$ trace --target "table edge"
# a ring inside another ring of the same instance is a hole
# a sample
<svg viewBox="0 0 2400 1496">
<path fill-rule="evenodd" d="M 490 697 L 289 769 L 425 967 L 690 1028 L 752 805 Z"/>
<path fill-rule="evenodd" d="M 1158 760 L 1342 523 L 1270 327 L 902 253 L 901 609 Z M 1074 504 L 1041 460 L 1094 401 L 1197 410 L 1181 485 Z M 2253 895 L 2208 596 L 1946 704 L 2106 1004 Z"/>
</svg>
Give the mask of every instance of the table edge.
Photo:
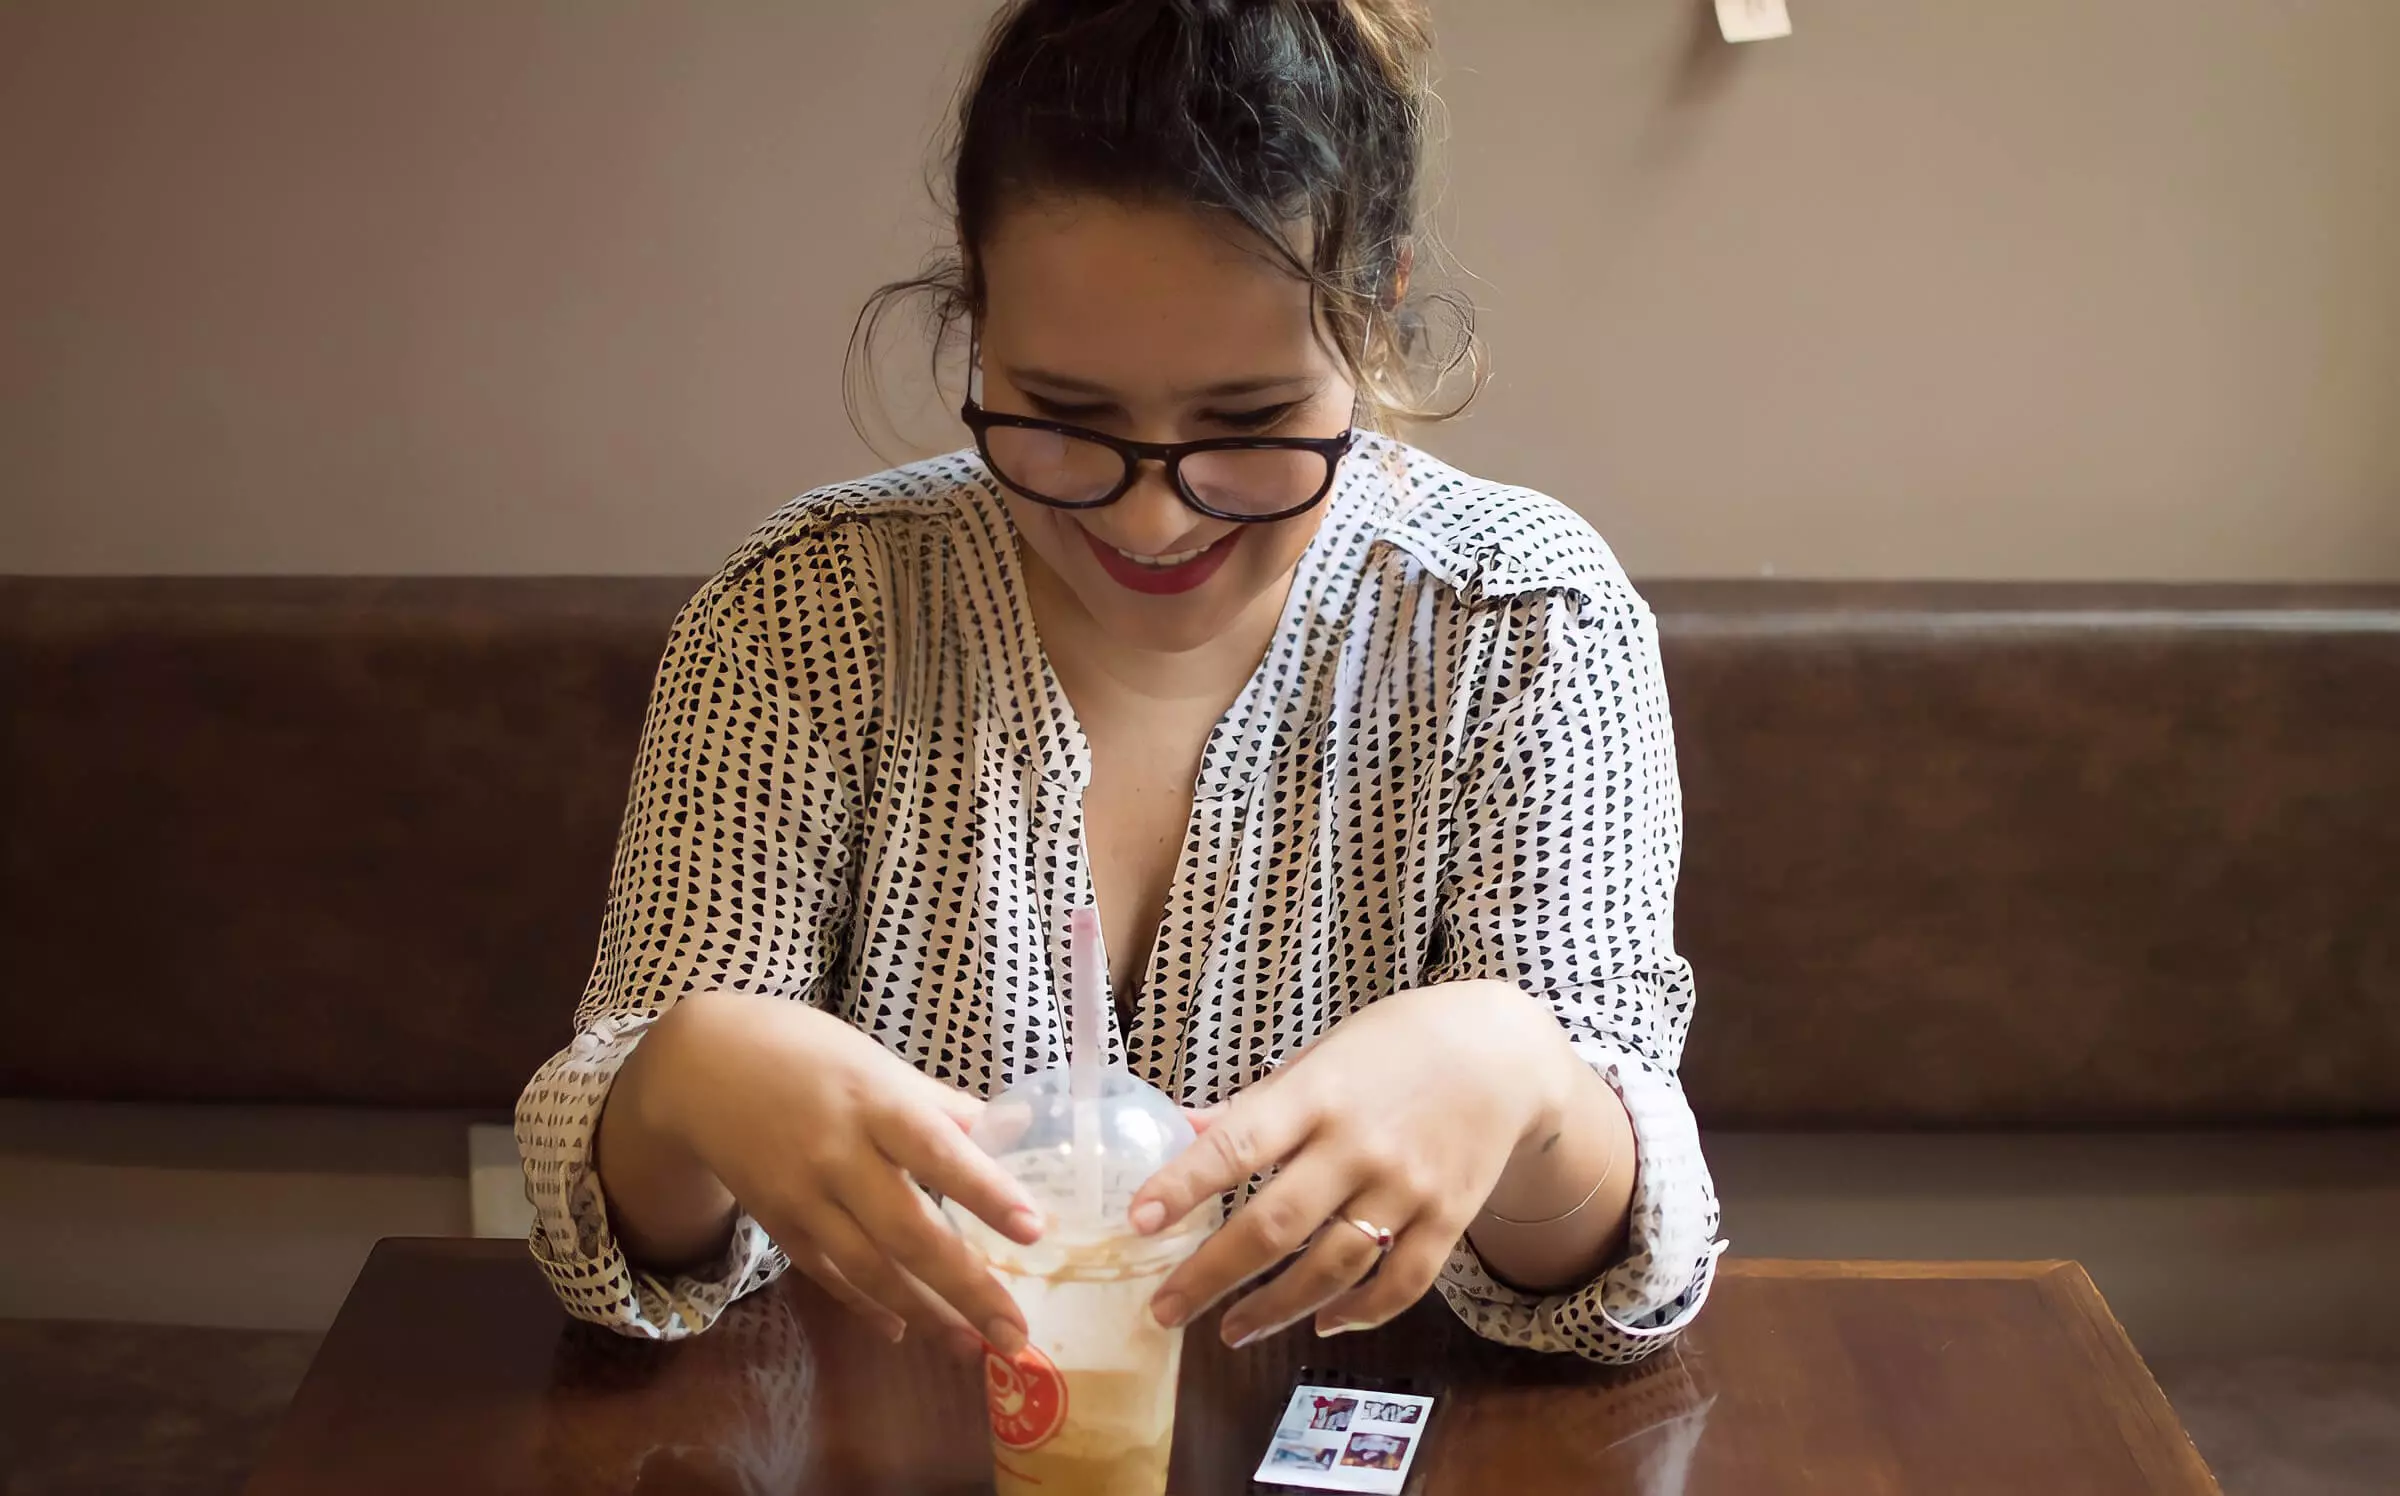
<svg viewBox="0 0 2400 1496">
<path fill-rule="evenodd" d="M 1719 1276 L 1741 1278 L 1812 1278 L 1979 1279 L 2002 1278 L 2042 1279 L 2064 1272 L 2089 1277 L 2074 1259 L 1882 1259 L 1749 1257 L 1729 1254 L 1720 1262 Z M 379 1238 L 368 1253 L 368 1261 L 388 1255 L 478 1260 L 531 1259 L 527 1244 L 518 1238 L 395 1235 Z"/>
<path fill-rule="evenodd" d="M 2069 1259 L 1985 1260 L 1746 1258 L 1728 1255 L 1719 1266 L 1720 1278 L 1783 1279 L 1963 1279 L 1970 1280 L 2003 1279 L 2043 1280 L 2063 1272 L 2082 1273 L 2080 1265 Z"/>
<path fill-rule="evenodd" d="M 2125 1396 L 2112 1400 L 2127 1443 L 2150 1475 L 2166 1477 L 2197 1496 L 2222 1496 L 2222 1490 L 2150 1370 L 2084 1267 L 2072 1259 L 1968 1260 L 1750 1258 L 1728 1257 L 1721 1266 L 1721 1278 L 1768 1280 L 2014 1280 L 2032 1283 L 2069 1323 L 2080 1329 L 2098 1371 L 2121 1387 Z M 527 1244 L 520 1239 L 430 1236 L 390 1236 L 377 1239 L 344 1297 L 344 1309 L 365 1281 L 408 1260 L 482 1263 L 533 1262 Z M 285 1410 L 244 1490 L 253 1490 L 285 1432 L 293 1410 Z M 304 1401 L 321 1368 L 321 1345 L 292 1400 L 295 1409 Z M 330 1341 L 343 1316 L 338 1313 L 325 1338 Z"/>
<path fill-rule="evenodd" d="M 2162 1450 L 2174 1476 L 2190 1483 L 2190 1488 L 2207 1496 L 2223 1496 L 2221 1487 L 2146 1362 L 2086 1270 L 2079 1263 L 2069 1262 L 2040 1282 L 2040 1290 L 2066 1316 L 2084 1327 L 2103 1374 L 2115 1380 L 2126 1395 L 2111 1404 L 2118 1412 L 2129 1446 Z"/>
</svg>

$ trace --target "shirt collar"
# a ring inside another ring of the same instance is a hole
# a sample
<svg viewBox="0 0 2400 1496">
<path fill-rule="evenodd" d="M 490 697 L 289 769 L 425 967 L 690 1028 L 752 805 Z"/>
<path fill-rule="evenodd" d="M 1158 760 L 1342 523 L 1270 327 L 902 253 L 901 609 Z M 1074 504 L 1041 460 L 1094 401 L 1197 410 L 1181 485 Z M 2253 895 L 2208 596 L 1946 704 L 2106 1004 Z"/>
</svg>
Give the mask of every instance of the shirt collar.
<svg viewBox="0 0 2400 1496">
<path fill-rule="evenodd" d="M 1318 677 L 1340 656 L 1333 638 L 1344 628 L 1370 546 L 1392 507 L 1392 481 L 1385 471 L 1389 440 L 1367 435 L 1345 459 L 1323 521 L 1297 565 L 1291 589 L 1264 659 L 1213 731 L 1204 752 L 1194 794 L 1201 800 L 1239 793 L 1257 780 L 1290 735 L 1325 710 L 1328 683 Z M 995 646 L 988 655 L 993 708 L 1005 718 L 1020 757 L 1047 779 L 1080 794 L 1090 783 L 1089 745 L 1038 638 L 1015 535 L 995 486 L 985 473 L 981 501 L 966 504 L 975 543 L 963 548 L 962 564 L 993 569 L 980 593 L 999 599 L 1004 616 L 985 621 Z"/>
</svg>

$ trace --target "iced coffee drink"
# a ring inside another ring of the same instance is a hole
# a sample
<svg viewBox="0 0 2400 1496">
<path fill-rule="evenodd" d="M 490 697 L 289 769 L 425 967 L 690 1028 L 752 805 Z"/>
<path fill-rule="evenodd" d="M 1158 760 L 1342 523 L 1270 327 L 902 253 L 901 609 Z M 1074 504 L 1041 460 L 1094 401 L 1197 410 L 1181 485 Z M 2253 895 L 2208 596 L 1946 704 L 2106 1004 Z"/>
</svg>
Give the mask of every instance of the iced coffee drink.
<svg viewBox="0 0 2400 1496">
<path fill-rule="evenodd" d="M 1061 1231 L 1032 1250 L 1009 1244 L 993 1255 L 994 1268 L 1027 1315 L 1032 1345 L 1015 1358 L 986 1357 L 986 1380 L 998 1492 L 1006 1496 L 1159 1496 L 1166 1489 L 1183 1331 L 1160 1328 L 1147 1309 L 1162 1280 L 1204 1233 L 1198 1221 L 1158 1238 L 1060 1240 Z"/>
<path fill-rule="evenodd" d="M 1027 1320 L 1030 1346 L 1013 1358 L 986 1356 L 986 1387 L 999 1496 L 1164 1496 L 1172 1437 L 1183 1332 L 1159 1327 L 1148 1307 L 1164 1279 L 1218 1223 L 1214 1200 L 1154 1237 L 1135 1233 L 1126 1217 L 1133 1196 L 1158 1170 L 1192 1143 L 1195 1132 L 1179 1107 L 1128 1071 L 1104 1065 L 1103 964 L 1097 911 L 1084 909 L 1072 919 L 1073 1055 L 1070 1065 L 1041 1072 L 994 1097 L 974 1130 L 973 1139 L 1019 1182 L 1046 1218 L 1042 1238 L 1030 1246 L 1013 1243 L 954 1205 L 950 1215 L 1018 1302 Z"/>
<path fill-rule="evenodd" d="M 1193 1138 L 1188 1122 L 1164 1096 L 1122 1070 L 1105 1072 L 1078 1125 L 1065 1070 L 1042 1074 L 996 1099 L 976 1135 L 1023 1184 L 1048 1217 L 1042 1240 L 1028 1247 L 1002 1237 L 962 1211 L 952 1213 L 1025 1313 L 1031 1345 L 1014 1358 L 987 1356 L 985 1370 L 998 1492 L 1006 1496 L 1160 1496 L 1165 1491 L 1183 1333 L 1158 1326 L 1148 1307 L 1160 1285 L 1218 1222 L 1213 1201 L 1172 1229 L 1144 1238 L 1126 1223 L 1133 1192 Z"/>
</svg>

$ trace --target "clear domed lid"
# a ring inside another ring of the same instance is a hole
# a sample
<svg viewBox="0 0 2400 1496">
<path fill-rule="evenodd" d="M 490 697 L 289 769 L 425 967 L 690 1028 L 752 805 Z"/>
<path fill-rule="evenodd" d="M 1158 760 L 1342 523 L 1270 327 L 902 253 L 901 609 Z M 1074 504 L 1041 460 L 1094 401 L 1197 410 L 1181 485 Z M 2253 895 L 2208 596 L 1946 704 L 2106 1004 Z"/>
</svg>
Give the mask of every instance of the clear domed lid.
<svg viewBox="0 0 2400 1496">
<path fill-rule="evenodd" d="M 1191 1145 L 1196 1133 L 1174 1101 L 1122 1068 L 1105 1064 L 1105 963 L 1098 910 L 1087 906 L 1070 918 L 1071 1063 L 1032 1075 L 992 1098 L 971 1137 L 1024 1185 L 1052 1219 L 1082 1237 L 1129 1233 L 1126 1216 L 1132 1197 L 1159 1168 Z"/>
<path fill-rule="evenodd" d="M 1120 1067 L 1100 1070 L 1093 1096 L 1077 1098 L 1071 1066 L 1036 1073 L 994 1098 L 970 1136 L 1028 1188 L 1038 1206 L 1059 1222 L 1089 1230 L 1126 1229 L 1126 1214 L 1134 1194 L 1160 1167 L 1190 1146 L 1196 1133 L 1183 1113 L 1167 1096 Z"/>
</svg>

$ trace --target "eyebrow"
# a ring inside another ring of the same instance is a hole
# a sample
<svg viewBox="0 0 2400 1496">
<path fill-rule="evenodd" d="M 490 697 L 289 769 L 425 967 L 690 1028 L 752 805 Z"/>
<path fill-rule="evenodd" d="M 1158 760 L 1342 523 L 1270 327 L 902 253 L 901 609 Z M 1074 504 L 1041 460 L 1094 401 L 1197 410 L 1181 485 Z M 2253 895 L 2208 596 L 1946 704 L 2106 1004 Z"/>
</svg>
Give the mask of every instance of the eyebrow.
<svg viewBox="0 0 2400 1496">
<path fill-rule="evenodd" d="M 1263 391 L 1317 382 L 1317 376 L 1306 374 L 1289 374 L 1231 380 L 1193 389 L 1174 392 L 1177 398 L 1231 398 Z M 1098 382 L 1030 367 L 1009 367 L 1006 372 L 1010 382 L 1018 385 L 1035 384 L 1064 392 L 1114 399 L 1118 392 Z"/>
</svg>

